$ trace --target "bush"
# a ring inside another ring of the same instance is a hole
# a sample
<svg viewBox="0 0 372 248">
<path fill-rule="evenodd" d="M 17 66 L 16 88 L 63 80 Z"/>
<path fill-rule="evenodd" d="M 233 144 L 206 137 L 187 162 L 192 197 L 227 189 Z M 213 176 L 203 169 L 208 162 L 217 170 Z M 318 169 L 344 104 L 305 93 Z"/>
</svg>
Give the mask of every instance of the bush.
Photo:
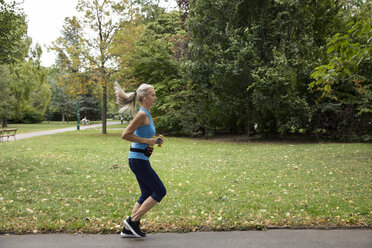
<svg viewBox="0 0 372 248">
<path fill-rule="evenodd" d="M 45 120 L 45 118 L 43 114 L 35 108 L 28 106 L 21 112 L 21 116 L 18 118 L 12 119 L 11 122 L 20 123 L 30 124 L 33 123 L 39 123 Z"/>
<path fill-rule="evenodd" d="M 371 114 L 367 113 L 358 115 L 356 107 L 352 104 L 330 103 L 322 103 L 317 106 L 317 109 L 313 117 L 312 127 L 313 127 L 317 138 L 319 139 L 343 141 L 344 142 L 371 142 L 372 138 L 371 118 Z"/>
</svg>

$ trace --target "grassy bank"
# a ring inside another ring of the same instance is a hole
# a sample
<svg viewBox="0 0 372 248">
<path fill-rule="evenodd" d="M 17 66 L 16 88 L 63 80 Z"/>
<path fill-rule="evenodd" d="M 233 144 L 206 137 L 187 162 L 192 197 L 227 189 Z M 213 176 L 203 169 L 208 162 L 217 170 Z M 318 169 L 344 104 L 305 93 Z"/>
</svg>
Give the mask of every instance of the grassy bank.
<svg viewBox="0 0 372 248">
<path fill-rule="evenodd" d="M 163 201 L 143 218 L 144 230 L 151 231 L 230 230 L 243 230 L 274 226 L 372 226 L 372 187 L 371 183 L 372 161 L 372 144 L 294 144 L 241 142 L 237 143 L 178 138 L 167 138 L 163 147 L 156 149 L 151 159 L 152 165 L 162 179 L 167 189 L 167 194 Z M 21 141 L 0 143 L 0 228 L 0 232 L 14 232 L 18 233 L 56 231 L 72 232 L 111 233 L 118 232 L 123 219 L 127 217 L 139 195 L 139 187 L 127 164 L 129 143 L 120 139 L 121 130 L 110 130 L 108 135 L 102 135 L 99 130 L 87 130 L 27 139 Z"/>
</svg>

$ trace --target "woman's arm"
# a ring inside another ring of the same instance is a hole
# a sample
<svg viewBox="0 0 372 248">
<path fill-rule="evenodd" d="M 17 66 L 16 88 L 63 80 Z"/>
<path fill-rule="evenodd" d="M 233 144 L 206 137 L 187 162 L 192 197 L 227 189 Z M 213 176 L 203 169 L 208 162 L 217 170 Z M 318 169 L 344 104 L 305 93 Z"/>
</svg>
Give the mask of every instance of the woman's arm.
<svg viewBox="0 0 372 248">
<path fill-rule="evenodd" d="M 156 141 L 156 139 L 154 138 L 146 139 L 148 138 L 142 138 L 135 135 L 134 133 L 137 129 L 139 127 L 144 125 L 147 116 L 145 112 L 141 111 L 139 111 L 136 115 L 134 119 L 132 121 L 124 131 L 121 138 L 127 140 L 131 142 L 142 143 L 150 145 L 154 145 Z"/>
</svg>

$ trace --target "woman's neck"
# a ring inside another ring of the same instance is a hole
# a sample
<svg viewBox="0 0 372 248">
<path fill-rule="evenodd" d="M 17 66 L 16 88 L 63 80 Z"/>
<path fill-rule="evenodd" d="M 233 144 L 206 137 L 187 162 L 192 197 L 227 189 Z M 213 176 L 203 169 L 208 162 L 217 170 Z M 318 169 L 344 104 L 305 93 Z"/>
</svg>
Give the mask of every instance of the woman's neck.
<svg viewBox="0 0 372 248">
<path fill-rule="evenodd" d="M 141 104 L 140 107 L 144 108 L 149 112 L 150 112 L 150 108 L 152 108 L 144 104 Z"/>
</svg>

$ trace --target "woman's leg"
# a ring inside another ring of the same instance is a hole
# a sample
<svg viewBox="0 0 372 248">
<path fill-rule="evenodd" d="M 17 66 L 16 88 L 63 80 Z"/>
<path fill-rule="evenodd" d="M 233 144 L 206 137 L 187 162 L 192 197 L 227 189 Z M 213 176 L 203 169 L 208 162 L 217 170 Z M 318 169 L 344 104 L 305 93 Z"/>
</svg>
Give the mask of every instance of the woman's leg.
<svg viewBox="0 0 372 248">
<path fill-rule="evenodd" d="M 141 206 L 141 204 L 140 204 L 137 202 L 136 202 L 133 208 L 132 212 L 132 216 L 136 213 Z"/>
<path fill-rule="evenodd" d="M 140 220 L 142 216 L 154 207 L 158 202 L 156 201 L 150 196 L 150 198 L 149 196 L 141 206 L 133 213 L 131 217 L 132 221 L 136 221 Z M 137 204 L 139 205 L 140 204 L 136 203 Z"/>
<path fill-rule="evenodd" d="M 156 205 L 166 194 L 166 190 L 162 182 L 156 173 L 150 165 L 149 161 L 143 160 L 138 160 L 132 159 L 129 163 L 131 169 L 135 174 L 141 190 L 141 195 L 139 199 L 134 206 L 131 217 L 132 221 L 137 221 L 146 213 Z"/>
</svg>

